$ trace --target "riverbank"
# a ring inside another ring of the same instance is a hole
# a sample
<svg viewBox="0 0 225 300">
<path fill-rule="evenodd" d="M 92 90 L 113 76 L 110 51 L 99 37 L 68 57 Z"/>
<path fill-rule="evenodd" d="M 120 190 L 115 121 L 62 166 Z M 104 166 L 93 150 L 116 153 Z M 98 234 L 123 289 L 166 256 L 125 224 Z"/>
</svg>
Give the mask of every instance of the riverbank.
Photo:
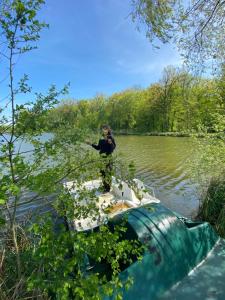
<svg viewBox="0 0 225 300">
<path fill-rule="evenodd" d="M 129 135 L 146 136 L 163 136 L 180 137 L 189 137 L 193 134 L 181 132 L 141 132 L 131 131 L 121 130 L 119 131 L 114 131 L 115 135 Z"/>
<path fill-rule="evenodd" d="M 126 135 L 126 136 L 130 135 L 143 136 L 156 136 L 175 137 L 193 137 L 203 138 L 210 135 L 210 136 L 214 136 L 219 138 L 224 137 L 225 137 L 225 133 L 223 132 L 214 133 L 210 133 L 198 132 L 200 133 L 195 132 L 189 133 L 191 132 L 139 132 L 135 131 L 119 130 L 120 131 L 116 130 L 113 131 L 115 135 Z"/>
</svg>

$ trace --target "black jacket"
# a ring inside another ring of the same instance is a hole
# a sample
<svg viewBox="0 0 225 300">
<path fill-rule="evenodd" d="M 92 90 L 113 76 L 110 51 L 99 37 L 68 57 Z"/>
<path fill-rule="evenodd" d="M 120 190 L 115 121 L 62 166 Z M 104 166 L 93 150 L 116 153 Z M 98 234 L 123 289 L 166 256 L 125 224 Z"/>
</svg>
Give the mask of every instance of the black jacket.
<svg viewBox="0 0 225 300">
<path fill-rule="evenodd" d="M 112 135 L 108 135 L 106 140 L 103 136 L 100 140 L 99 139 L 98 145 L 92 144 L 92 147 L 97 150 L 99 150 L 100 155 L 101 154 L 105 154 L 108 155 L 112 153 L 116 147 L 116 144 L 114 139 Z M 109 141 L 110 139 L 112 142 L 111 144 Z"/>
</svg>

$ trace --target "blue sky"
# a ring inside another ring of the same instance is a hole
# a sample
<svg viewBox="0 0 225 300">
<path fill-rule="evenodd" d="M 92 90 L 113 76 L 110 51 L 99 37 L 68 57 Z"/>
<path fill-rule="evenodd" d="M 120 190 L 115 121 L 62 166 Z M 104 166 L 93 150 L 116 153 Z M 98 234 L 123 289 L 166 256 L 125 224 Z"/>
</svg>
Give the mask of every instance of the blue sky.
<svg viewBox="0 0 225 300">
<path fill-rule="evenodd" d="M 168 65 L 179 65 L 182 61 L 174 47 L 167 45 L 163 45 L 160 50 L 154 50 L 145 36 L 145 31 L 138 32 L 129 15 L 132 10 L 131 0 L 46 0 L 46 4 L 40 12 L 40 19 L 49 23 L 50 27 L 42 32 L 38 49 L 21 56 L 16 66 L 16 79 L 20 78 L 24 73 L 28 74 L 33 91 L 45 92 L 52 83 L 61 88 L 65 83 L 70 82 L 70 92 L 67 98 L 80 99 L 94 97 L 98 92 L 107 95 L 135 86 L 146 87 L 160 79 L 164 67 Z M 6 94 L 5 82 L 0 87 L 3 93 L 0 97 Z M 20 95 L 18 100 L 21 102 L 26 98 Z M 1 73 L 1 79 L 6 75 Z"/>
</svg>

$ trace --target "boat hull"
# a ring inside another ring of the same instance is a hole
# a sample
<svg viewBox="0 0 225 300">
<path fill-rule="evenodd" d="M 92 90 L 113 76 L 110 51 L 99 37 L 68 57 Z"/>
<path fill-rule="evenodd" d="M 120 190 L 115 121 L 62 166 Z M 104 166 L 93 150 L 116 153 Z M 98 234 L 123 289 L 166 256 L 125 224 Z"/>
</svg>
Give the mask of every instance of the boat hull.
<svg viewBox="0 0 225 300">
<path fill-rule="evenodd" d="M 136 234 L 139 241 L 146 246 L 146 250 L 141 261 L 137 261 L 130 266 L 120 274 L 120 278 L 125 283 L 129 276 L 134 279 L 133 284 L 129 290 L 122 289 L 123 299 L 130 300 L 183 299 L 179 287 L 185 279 L 186 281 L 183 290 L 186 291 L 187 299 L 208 299 L 206 298 L 196 298 L 195 293 L 191 291 L 192 280 L 187 280 L 190 276 L 201 269 L 201 264 L 206 263 L 215 252 L 221 240 L 210 225 L 205 222 L 193 222 L 184 218 L 181 218 L 161 204 L 154 203 L 129 211 L 127 215 L 129 225 L 131 226 Z M 208 274 L 208 281 L 203 279 L 206 285 L 209 283 L 216 289 L 217 284 L 220 289 L 219 293 L 222 293 L 221 289 L 221 285 L 218 285 L 219 280 L 225 282 L 225 268 L 220 270 L 219 277 L 214 280 L 213 274 Z M 225 250 L 224 241 L 220 257 L 221 265 L 225 264 Z M 207 274 L 207 268 L 204 269 L 203 274 Z M 120 215 L 115 220 L 116 223 L 121 216 Z M 114 299 L 113 296 L 104 299 Z M 198 275 L 198 280 L 200 280 L 201 275 Z M 196 283 L 196 290 L 199 284 Z M 213 270 L 213 260 L 211 266 Z"/>
</svg>

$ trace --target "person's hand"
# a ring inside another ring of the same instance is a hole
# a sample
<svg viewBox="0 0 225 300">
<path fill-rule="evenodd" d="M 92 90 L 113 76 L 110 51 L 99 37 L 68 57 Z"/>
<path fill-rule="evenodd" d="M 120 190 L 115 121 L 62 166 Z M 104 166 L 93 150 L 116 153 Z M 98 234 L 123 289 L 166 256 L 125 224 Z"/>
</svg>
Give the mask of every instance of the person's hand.
<svg viewBox="0 0 225 300">
<path fill-rule="evenodd" d="M 89 141 L 85 141 L 85 142 L 87 145 L 91 145 L 93 144 Z"/>
<path fill-rule="evenodd" d="M 109 144 L 112 144 L 112 140 L 113 139 L 109 138 L 107 140 Z"/>
</svg>

